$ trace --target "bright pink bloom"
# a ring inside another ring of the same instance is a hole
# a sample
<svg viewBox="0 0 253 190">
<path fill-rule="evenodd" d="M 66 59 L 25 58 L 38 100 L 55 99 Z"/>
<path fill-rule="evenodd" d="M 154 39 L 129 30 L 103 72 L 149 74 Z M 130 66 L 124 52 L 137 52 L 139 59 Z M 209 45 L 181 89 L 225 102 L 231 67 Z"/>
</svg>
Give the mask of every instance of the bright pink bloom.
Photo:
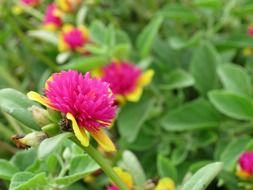
<svg viewBox="0 0 253 190">
<path fill-rule="evenodd" d="M 60 11 L 54 3 L 52 3 L 48 5 L 44 18 L 43 23 L 43 25 L 47 28 L 51 30 L 54 30 L 58 28 L 62 25 L 62 20 L 61 16 L 62 16 Z"/>
<path fill-rule="evenodd" d="M 123 61 L 119 63 L 115 61 L 112 62 L 112 63 L 104 67 L 102 71 L 103 72 L 102 79 L 102 80 L 107 82 L 110 83 L 110 89 L 111 87 L 113 93 L 115 94 L 126 95 L 131 92 L 136 88 L 137 82 L 142 73 L 140 69 L 136 66 L 127 62 Z"/>
<path fill-rule="evenodd" d="M 239 161 L 239 165 L 241 170 L 248 173 L 248 174 L 253 175 L 253 152 L 245 152 L 240 156 Z"/>
<path fill-rule="evenodd" d="M 42 96 L 36 92 L 30 91 L 27 95 L 30 99 L 36 101 L 49 108 L 61 112 L 65 118 L 71 121 L 73 131 L 76 137 L 84 147 L 89 146 L 89 138 L 88 133 L 98 142 L 102 149 L 108 152 L 117 151 L 113 143 L 103 130 L 103 128 L 112 124 L 116 113 L 116 107 L 114 104 L 115 99 L 109 87 L 109 84 L 100 80 L 95 78 L 91 78 L 89 73 L 83 75 L 75 71 L 63 71 L 59 73 L 55 73 L 49 78 L 45 84 L 45 88 L 44 90 L 45 96 Z"/>
<path fill-rule="evenodd" d="M 86 40 L 83 35 L 81 31 L 77 28 L 73 28 L 73 30 L 72 30 L 64 35 L 64 41 L 69 44 L 70 48 L 73 49 L 80 47 L 82 47 L 86 41 Z"/>
<path fill-rule="evenodd" d="M 55 108 L 65 114 L 70 113 L 74 116 L 79 126 L 85 128 L 89 131 L 99 130 L 101 127 L 108 126 L 112 123 L 116 113 L 116 108 L 114 105 L 114 97 L 111 93 L 109 88 L 109 84 L 100 80 L 95 78 L 91 78 L 89 72 L 83 75 L 75 71 L 64 71 L 55 74 L 54 73 L 48 82 L 45 91 L 45 95 L 50 100 L 51 106 Z"/>
<path fill-rule="evenodd" d="M 248 29 L 248 35 L 253 36 L 253 26 L 250 26 Z"/>
<path fill-rule="evenodd" d="M 110 185 L 112 186 L 107 187 L 107 190 L 118 190 L 120 189 L 116 186 L 114 185 Z"/>
<path fill-rule="evenodd" d="M 87 52 L 86 51 L 84 45 L 90 42 L 88 29 L 87 28 L 83 26 L 75 27 L 71 25 L 67 24 L 65 25 L 64 25 L 61 32 L 59 36 L 59 50 L 62 51 L 77 51 L 83 53 Z"/>
<path fill-rule="evenodd" d="M 40 0 L 21 0 L 21 3 L 28 6 L 37 6 L 40 2 Z"/>
</svg>

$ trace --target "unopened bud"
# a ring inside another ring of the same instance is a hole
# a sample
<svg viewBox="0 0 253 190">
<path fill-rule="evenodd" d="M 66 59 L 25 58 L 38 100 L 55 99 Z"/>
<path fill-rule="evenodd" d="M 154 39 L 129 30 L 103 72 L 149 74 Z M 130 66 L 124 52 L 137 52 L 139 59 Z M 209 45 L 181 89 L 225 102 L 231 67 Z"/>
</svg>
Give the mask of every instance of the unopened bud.
<svg viewBox="0 0 253 190">
<path fill-rule="evenodd" d="M 70 148 L 66 147 L 68 148 L 65 148 L 64 152 L 63 150 L 63 157 L 65 161 L 66 159 L 66 161 L 71 159 L 71 152 Z"/>
<path fill-rule="evenodd" d="M 47 110 L 44 109 L 37 106 L 33 106 L 29 108 L 28 108 L 30 112 L 31 110 L 34 119 L 39 126 L 43 126 L 49 124 L 50 122 Z"/>
<path fill-rule="evenodd" d="M 22 136 L 16 135 L 12 137 L 12 139 L 16 144 L 18 148 L 22 148 L 37 147 L 43 140 L 47 138 L 47 135 L 43 132 L 33 132 L 28 134 L 24 136 Z"/>
</svg>

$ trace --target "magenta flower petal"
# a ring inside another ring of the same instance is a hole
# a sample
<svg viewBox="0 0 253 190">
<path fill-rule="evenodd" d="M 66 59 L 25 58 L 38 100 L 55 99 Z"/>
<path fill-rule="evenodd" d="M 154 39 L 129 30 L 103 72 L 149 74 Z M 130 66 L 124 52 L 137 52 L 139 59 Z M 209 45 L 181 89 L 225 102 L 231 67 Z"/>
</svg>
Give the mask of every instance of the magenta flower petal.
<svg viewBox="0 0 253 190">
<path fill-rule="evenodd" d="M 112 186 L 107 187 L 107 190 L 118 190 L 120 189 L 116 186 L 114 185 L 110 185 Z"/>
<path fill-rule="evenodd" d="M 25 5 L 32 6 L 37 6 L 40 2 L 40 0 L 21 0 L 21 3 Z"/>
<path fill-rule="evenodd" d="M 58 10 L 57 6 L 53 3 L 49 4 L 46 10 L 46 11 L 43 22 L 44 25 L 54 25 L 56 27 L 60 27 L 62 24 L 62 20 L 60 16 L 56 14 Z"/>
<path fill-rule="evenodd" d="M 116 108 L 114 104 L 115 100 L 111 93 L 109 88 L 109 84 L 100 80 L 95 78 L 91 78 L 89 72 L 83 75 L 75 71 L 63 71 L 59 73 L 53 74 L 49 81 L 47 82 L 47 86 L 45 90 L 45 94 L 48 98 L 54 108 L 55 108 L 63 113 L 70 113 L 76 118 L 77 122 L 80 127 L 85 127 L 88 131 L 97 130 L 101 127 L 108 126 L 112 123 L 116 113 Z"/>
<path fill-rule="evenodd" d="M 250 26 L 248 29 L 248 35 L 253 36 L 253 26 Z"/>
<path fill-rule="evenodd" d="M 253 152 L 245 152 L 240 156 L 239 160 L 239 164 L 241 169 L 242 170 L 250 174 L 253 174 Z"/>
<path fill-rule="evenodd" d="M 123 62 L 117 63 L 119 62 L 113 62 L 110 64 L 104 67 L 102 72 L 103 72 L 102 80 L 107 82 L 110 83 L 110 87 L 112 90 L 114 94 L 125 95 L 131 92 L 136 88 L 138 80 L 141 75 L 141 69 L 140 69 L 136 66 L 127 62 Z"/>
<path fill-rule="evenodd" d="M 74 48 L 82 47 L 86 42 L 86 40 L 83 35 L 82 31 L 77 28 L 73 28 L 72 30 L 64 34 L 64 41 L 69 45 L 71 49 L 76 49 Z"/>
</svg>

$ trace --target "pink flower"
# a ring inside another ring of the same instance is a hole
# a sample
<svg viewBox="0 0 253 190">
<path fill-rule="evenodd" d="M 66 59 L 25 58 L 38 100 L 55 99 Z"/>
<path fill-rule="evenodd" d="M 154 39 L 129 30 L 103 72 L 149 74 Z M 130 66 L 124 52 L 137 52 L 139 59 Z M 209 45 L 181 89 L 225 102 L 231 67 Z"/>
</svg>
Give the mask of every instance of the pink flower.
<svg viewBox="0 0 253 190">
<path fill-rule="evenodd" d="M 116 95 L 118 102 L 124 103 L 125 100 L 136 102 L 140 99 L 144 86 L 148 85 L 151 81 L 154 74 L 153 70 L 148 70 L 144 72 L 139 68 L 137 66 L 126 61 L 119 61 L 115 60 L 117 61 L 112 61 L 112 63 L 108 65 L 107 65 L 103 68 L 97 73 L 102 79 L 104 81 L 109 83 L 113 93 Z"/>
<path fill-rule="evenodd" d="M 239 163 L 239 167 L 237 173 L 238 176 L 242 178 L 248 178 L 253 176 L 253 152 L 244 152 L 240 157 L 238 163 Z"/>
<path fill-rule="evenodd" d="M 60 9 L 66 12 L 71 12 L 75 10 L 79 5 L 80 7 L 80 5 L 82 1 L 80 0 L 56 0 L 56 2 Z"/>
<path fill-rule="evenodd" d="M 75 71 L 63 71 L 62 72 L 53 74 L 46 83 L 44 93 L 45 91 L 45 98 L 34 92 L 29 92 L 28 97 L 33 100 L 35 100 L 50 108 L 61 112 L 66 115 L 67 119 L 71 120 L 73 129 L 76 136 L 84 146 L 89 146 L 89 141 L 86 132 L 88 132 L 97 140 L 101 147 L 108 151 L 114 151 L 115 149 L 113 144 L 103 131 L 102 128 L 111 125 L 116 113 L 116 108 L 114 104 L 114 97 L 110 91 L 109 84 L 100 80 L 95 78 L 91 78 L 89 72 L 83 75 Z"/>
<path fill-rule="evenodd" d="M 126 95 L 131 92 L 136 88 L 138 79 L 141 75 L 142 72 L 141 69 L 130 63 L 122 61 L 120 64 L 114 61 L 110 64 L 104 67 L 103 70 L 104 76 L 103 74 L 102 80 L 106 81 L 106 82 L 110 83 L 110 89 L 111 87 L 113 93 L 116 94 Z"/>
<path fill-rule="evenodd" d="M 74 51 L 85 52 L 84 47 L 85 44 L 89 43 L 90 39 L 89 41 L 88 30 L 84 26 L 80 27 L 74 27 L 70 25 L 65 25 L 60 35 L 59 42 L 59 50 L 62 51 L 66 51 L 70 50 Z"/>
<path fill-rule="evenodd" d="M 249 26 L 248 29 L 248 35 L 253 36 L 253 26 Z"/>
<path fill-rule="evenodd" d="M 120 190 L 117 186 L 113 185 L 112 185 L 108 187 L 107 186 L 107 190 Z"/>
<path fill-rule="evenodd" d="M 30 6 L 34 7 L 40 4 L 40 0 L 21 0 L 21 3 L 24 5 Z"/>
<path fill-rule="evenodd" d="M 46 10 L 46 11 L 43 22 L 44 27 L 49 30 L 55 30 L 61 26 L 62 24 L 62 14 L 61 12 L 54 3 L 50 4 L 49 4 Z"/>
</svg>

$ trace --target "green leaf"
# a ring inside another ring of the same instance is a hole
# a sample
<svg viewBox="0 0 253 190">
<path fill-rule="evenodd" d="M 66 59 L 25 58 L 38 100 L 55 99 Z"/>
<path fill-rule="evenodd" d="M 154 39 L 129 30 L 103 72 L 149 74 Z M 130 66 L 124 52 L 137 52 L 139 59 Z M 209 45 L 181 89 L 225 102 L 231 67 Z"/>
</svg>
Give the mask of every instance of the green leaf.
<svg viewBox="0 0 253 190">
<path fill-rule="evenodd" d="M 108 58 L 107 58 L 103 56 L 91 56 L 87 57 L 81 57 L 73 59 L 68 63 L 60 67 L 60 70 L 65 70 L 72 69 L 77 70 L 81 72 L 87 72 L 98 67 L 100 67 L 108 63 L 109 62 Z"/>
<path fill-rule="evenodd" d="M 11 163 L 18 167 L 18 168 L 22 171 L 26 169 L 31 165 L 33 164 L 36 159 L 36 150 L 32 148 L 28 150 L 23 150 L 16 153 L 11 159 Z"/>
<path fill-rule="evenodd" d="M 64 190 L 88 190 L 87 187 L 83 187 L 85 186 L 81 183 L 77 183 L 73 184 L 65 188 L 67 189 Z"/>
<path fill-rule="evenodd" d="M 21 172 L 17 173 L 12 177 L 9 190 L 23 190 L 34 189 L 34 188 L 43 186 L 47 185 L 47 183 L 46 174 L 44 173 L 34 174 L 30 172 Z"/>
<path fill-rule="evenodd" d="M 248 1 L 249 2 L 245 1 L 245 3 L 240 5 L 241 6 L 237 6 L 235 10 L 234 11 L 234 12 L 237 16 L 244 17 L 248 15 L 251 15 L 253 10 L 253 6 L 252 2 Z"/>
<path fill-rule="evenodd" d="M 240 179 L 237 178 L 233 172 L 230 172 L 222 171 L 219 176 L 220 180 L 222 180 L 227 188 L 227 189 L 232 190 L 245 190 L 245 188 L 246 187 L 240 186 Z"/>
<path fill-rule="evenodd" d="M 57 37 L 56 33 L 44 30 L 35 30 L 33 31 L 29 31 L 28 34 L 29 36 L 40 39 L 41 40 L 52 44 L 56 46 L 58 46 L 58 35 Z"/>
<path fill-rule="evenodd" d="M 56 58 L 56 61 L 58 64 L 62 64 L 66 62 L 64 61 L 67 61 L 71 55 L 71 52 L 62 52 L 64 53 L 59 53 Z"/>
<path fill-rule="evenodd" d="M 58 147 L 62 146 L 64 141 L 68 138 L 72 136 L 72 133 L 66 132 L 68 133 L 63 133 L 53 137 L 49 138 L 46 139 L 42 141 L 43 142 L 39 145 L 38 152 L 38 157 L 39 159 L 43 159 L 45 158 L 54 152 Z"/>
<path fill-rule="evenodd" d="M 165 77 L 169 79 L 166 80 L 166 84 L 163 84 L 159 86 L 163 89 L 170 90 L 175 89 L 182 88 L 186 87 L 191 86 L 194 84 L 194 80 L 192 76 L 190 74 L 183 70 L 179 69 L 177 69 L 168 74 L 169 75 Z"/>
<path fill-rule="evenodd" d="M 221 120 L 221 115 L 213 108 L 209 102 L 203 99 L 197 99 L 197 100 L 187 103 L 176 109 L 169 112 L 162 120 L 162 127 L 167 130 L 170 131 L 196 130 L 199 129 L 217 127 L 219 123 Z"/>
<path fill-rule="evenodd" d="M 19 169 L 14 165 L 6 160 L 2 159 L 0 159 L 0 179 L 9 180 L 10 180 L 13 175 L 19 171 Z"/>
<path fill-rule="evenodd" d="M 147 118 L 149 113 L 152 108 L 154 104 L 154 99 L 150 99 L 144 98 L 137 103 L 129 103 L 123 107 L 119 114 L 118 119 L 118 124 L 119 132 L 123 138 L 124 138 L 129 142 L 133 142 L 136 138 L 141 128 L 141 127 Z"/>
<path fill-rule="evenodd" d="M 131 47 L 131 39 L 129 37 L 127 32 L 123 30 L 117 29 L 116 28 L 116 32 L 115 36 L 117 44 L 129 44 Z"/>
<path fill-rule="evenodd" d="M 251 80 L 249 76 L 244 68 L 238 65 L 230 64 L 226 64 L 228 65 L 223 65 L 219 67 L 218 72 L 218 74 L 226 90 L 244 95 L 249 96 L 252 94 L 251 91 L 252 90 L 251 85 Z"/>
<path fill-rule="evenodd" d="M 214 90 L 216 91 L 211 91 L 208 95 L 209 98 L 211 102 L 215 107 L 218 110 L 222 113 L 230 117 L 237 119 L 248 120 L 252 120 L 253 118 L 253 102 L 248 98 L 242 95 L 237 94 L 220 90 Z"/>
<path fill-rule="evenodd" d="M 189 39 L 184 39 L 180 37 L 176 36 L 172 37 L 169 38 L 169 44 L 173 49 L 178 50 L 189 47 L 197 45 L 201 38 L 202 32 L 199 32 L 197 33 Z"/>
<path fill-rule="evenodd" d="M 190 70 L 195 80 L 195 86 L 198 91 L 202 94 L 206 94 L 209 90 L 216 88 L 218 80 L 216 74 L 216 66 L 220 61 L 219 54 L 215 51 L 214 47 L 207 43 L 203 43 L 200 47 L 196 49 L 193 55 L 193 57 L 190 64 Z"/>
<path fill-rule="evenodd" d="M 43 162 L 46 166 L 46 168 L 49 173 L 54 173 L 57 169 L 58 163 L 59 165 L 58 161 L 57 154 L 58 153 L 49 155 L 45 161 L 43 159 Z"/>
<path fill-rule="evenodd" d="M 117 46 L 116 44 L 114 48 L 113 46 L 112 53 L 112 57 L 114 57 L 118 59 L 127 59 L 129 56 L 131 50 L 131 46 L 128 44 L 118 44 Z"/>
<path fill-rule="evenodd" d="M 137 43 L 136 46 L 138 51 L 141 58 L 144 58 L 148 56 L 152 48 L 153 43 L 160 27 L 162 23 L 163 20 L 162 17 L 155 17 L 142 31 L 139 35 L 137 39 Z"/>
<path fill-rule="evenodd" d="M 173 179 L 175 182 L 177 179 L 177 170 L 171 161 L 167 158 L 161 155 L 158 155 L 157 162 L 157 166 L 159 177 L 169 177 Z"/>
<path fill-rule="evenodd" d="M 141 130 L 138 134 L 138 135 L 135 140 L 136 141 L 134 141 L 127 145 L 131 148 L 129 149 L 133 150 L 142 151 L 147 150 L 154 146 L 155 146 L 158 141 L 158 139 L 154 138 L 154 136 L 150 134 L 146 134 L 145 131 Z M 143 129 L 145 129 L 147 126 L 144 125 Z M 125 138 L 124 140 L 126 140 Z"/>
<path fill-rule="evenodd" d="M 142 167 L 139 162 L 135 155 L 131 152 L 129 151 L 124 151 L 123 154 L 122 159 L 123 157 L 123 168 L 125 168 L 132 176 L 134 180 L 134 184 L 141 189 L 143 189 L 146 179 L 145 174 L 142 168 Z"/>
<path fill-rule="evenodd" d="M 197 6 L 211 9 L 218 9 L 222 7 L 222 1 L 218 0 L 194 0 L 193 3 L 196 7 Z"/>
<path fill-rule="evenodd" d="M 187 147 L 185 146 L 181 146 L 183 145 L 180 146 L 175 148 L 172 153 L 171 158 L 171 162 L 175 165 L 177 165 L 181 163 L 187 158 L 188 152 Z"/>
<path fill-rule="evenodd" d="M 97 20 L 93 22 L 92 22 L 89 28 L 90 28 L 91 38 L 96 43 L 101 44 L 105 44 L 106 34 L 106 28 L 102 22 Z"/>
<path fill-rule="evenodd" d="M 11 70 L 10 70 L 4 65 L 0 65 L 0 78 L 1 82 L 5 81 L 7 84 L 7 85 L 16 89 L 20 89 L 20 85 L 18 79 L 13 77 L 12 72 L 11 74 Z"/>
<path fill-rule="evenodd" d="M 198 172 L 196 171 L 198 170 L 206 165 L 211 163 L 213 161 L 207 160 L 202 160 L 197 162 L 196 162 L 192 164 L 191 165 L 188 171 L 196 173 L 194 172 Z"/>
<path fill-rule="evenodd" d="M 107 29 L 105 39 L 105 43 L 108 48 L 111 48 L 115 46 L 116 41 L 115 36 L 116 38 L 115 33 L 116 32 L 113 25 L 111 23 Z"/>
<path fill-rule="evenodd" d="M 223 36 L 219 38 L 216 39 L 216 43 L 215 44 L 218 48 L 222 48 L 226 49 L 231 48 L 245 48 L 245 47 L 249 48 L 253 48 L 253 38 L 245 33 L 240 33 L 236 34 L 231 34 L 228 36 Z"/>
<path fill-rule="evenodd" d="M 220 162 L 216 162 L 207 165 L 200 169 L 185 183 L 181 189 L 182 190 L 202 190 L 206 189 L 211 182 L 218 174 L 222 169 L 223 168 L 223 164 Z"/>
<path fill-rule="evenodd" d="M 213 143 L 217 142 L 218 137 L 217 132 L 215 132 L 211 130 L 207 130 L 203 131 L 198 131 L 194 137 L 193 142 L 192 141 L 193 146 L 200 147 L 205 147 Z"/>
<path fill-rule="evenodd" d="M 158 14 L 161 15 L 167 19 L 178 21 L 186 23 L 190 23 L 195 22 L 198 20 L 198 17 L 196 13 L 188 7 L 185 6 L 180 4 L 170 4 L 161 10 Z"/>
<path fill-rule="evenodd" d="M 77 181 L 81 179 L 86 175 L 91 173 L 99 169 L 100 168 L 97 163 L 93 160 L 87 155 L 80 155 L 75 157 L 71 160 L 69 174 L 68 176 L 60 177 L 56 179 L 56 182 L 59 184 L 68 186 Z"/>
<path fill-rule="evenodd" d="M 85 19 L 87 15 L 88 11 L 88 10 L 87 6 L 82 6 L 79 10 L 76 17 L 76 22 L 77 26 L 81 26 L 85 24 L 84 21 L 85 23 Z"/>
<path fill-rule="evenodd" d="M 241 137 L 243 138 L 238 138 L 233 140 L 227 145 L 225 149 L 222 153 L 220 157 L 220 162 L 221 160 L 224 164 L 224 169 L 229 171 L 233 171 L 234 167 L 235 168 L 237 160 L 239 159 L 240 154 L 246 150 L 253 145 L 253 141 L 251 138 L 247 137 Z"/>
<path fill-rule="evenodd" d="M 29 100 L 25 95 L 13 89 L 5 88 L 7 89 L 4 89 L 0 90 L 0 109 L 5 112 L 9 114 L 19 121 L 26 125 L 27 126 L 33 129 L 39 130 L 40 129 L 34 120 L 32 114 L 28 109 L 30 107 L 35 104 L 34 102 Z"/>
</svg>

